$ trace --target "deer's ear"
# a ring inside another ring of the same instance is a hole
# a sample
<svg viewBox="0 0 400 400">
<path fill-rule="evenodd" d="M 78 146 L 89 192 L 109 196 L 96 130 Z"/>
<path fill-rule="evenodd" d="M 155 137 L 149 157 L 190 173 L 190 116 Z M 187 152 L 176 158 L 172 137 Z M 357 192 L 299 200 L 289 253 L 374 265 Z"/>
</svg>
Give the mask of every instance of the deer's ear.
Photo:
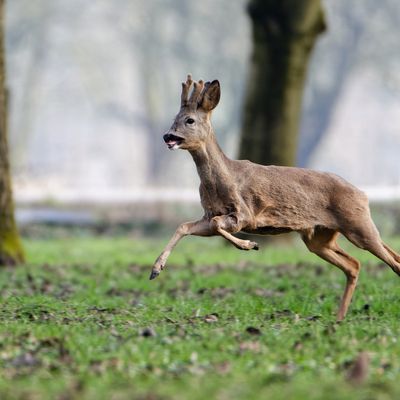
<svg viewBox="0 0 400 400">
<path fill-rule="evenodd" d="M 220 94 L 221 94 L 219 80 L 215 80 L 210 83 L 208 81 L 205 86 L 204 93 L 200 102 L 199 107 L 203 109 L 204 111 L 209 112 L 213 110 L 218 104 L 220 99 Z"/>
</svg>

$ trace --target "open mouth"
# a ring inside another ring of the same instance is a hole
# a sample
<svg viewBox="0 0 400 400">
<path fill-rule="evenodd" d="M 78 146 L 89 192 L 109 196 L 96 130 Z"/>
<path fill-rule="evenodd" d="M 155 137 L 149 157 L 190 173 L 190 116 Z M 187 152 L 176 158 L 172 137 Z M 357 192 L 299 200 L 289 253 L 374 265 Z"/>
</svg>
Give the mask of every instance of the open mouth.
<svg viewBox="0 0 400 400">
<path fill-rule="evenodd" d="M 171 134 L 165 134 L 163 137 L 164 140 L 166 144 L 170 150 L 178 149 L 184 140 L 184 138 Z"/>
</svg>

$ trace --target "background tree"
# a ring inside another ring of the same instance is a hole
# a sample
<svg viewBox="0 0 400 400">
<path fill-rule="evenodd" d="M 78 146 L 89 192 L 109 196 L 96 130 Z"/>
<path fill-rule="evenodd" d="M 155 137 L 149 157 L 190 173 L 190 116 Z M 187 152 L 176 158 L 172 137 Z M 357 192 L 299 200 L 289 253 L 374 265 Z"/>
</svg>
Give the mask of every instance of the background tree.
<svg viewBox="0 0 400 400">
<path fill-rule="evenodd" d="M 398 29 L 400 21 L 400 9 L 396 0 L 383 0 L 379 2 L 369 0 L 354 3 L 354 7 L 349 8 L 347 0 L 336 0 L 332 2 L 324 2 L 324 11 L 329 16 L 336 29 L 324 37 L 324 42 L 314 54 L 309 68 L 307 83 L 305 89 L 298 154 L 298 162 L 300 166 L 312 166 L 312 160 L 325 136 L 335 123 L 335 116 L 337 109 L 345 101 L 349 88 L 368 71 L 369 82 L 375 81 L 381 90 L 387 93 L 386 98 L 398 98 L 400 91 L 400 80 L 398 76 L 398 65 L 400 61 L 400 53 L 394 50 L 399 46 L 395 39 L 399 36 L 392 33 Z M 382 175 L 381 170 L 374 165 L 369 172 L 363 169 L 364 176 L 368 176 L 370 182 L 378 181 Z M 393 143 L 386 151 L 385 161 L 390 158 L 391 149 L 396 148 Z M 391 106 L 387 103 L 381 107 L 386 110 Z M 365 130 L 362 135 L 367 141 L 373 138 L 367 138 Z M 360 163 L 353 150 L 353 158 Z M 379 135 L 388 137 L 388 131 Z M 352 113 L 355 119 L 359 118 L 356 113 Z M 389 167 L 384 168 L 380 162 L 381 167 L 390 171 Z M 371 97 L 380 95 L 371 93 Z M 374 16 L 371 21 L 370 15 Z M 346 165 L 347 170 L 351 167 Z M 377 155 L 377 159 L 382 159 Z"/>
<path fill-rule="evenodd" d="M 5 82 L 5 62 L 4 39 L 4 0 L 0 0 L 0 265 L 13 265 L 24 260 L 24 256 L 21 244 L 17 230 L 14 215 L 14 209 L 11 186 L 10 166 L 8 155 L 7 126 L 7 100 Z"/>
<path fill-rule="evenodd" d="M 320 0 L 251 0 L 248 7 L 248 11 L 252 21 L 253 31 L 253 51 L 244 110 L 240 150 L 240 158 L 246 158 L 262 164 L 294 165 L 296 161 L 297 144 L 303 87 L 310 53 L 318 36 L 325 28 L 324 15 Z"/>
</svg>

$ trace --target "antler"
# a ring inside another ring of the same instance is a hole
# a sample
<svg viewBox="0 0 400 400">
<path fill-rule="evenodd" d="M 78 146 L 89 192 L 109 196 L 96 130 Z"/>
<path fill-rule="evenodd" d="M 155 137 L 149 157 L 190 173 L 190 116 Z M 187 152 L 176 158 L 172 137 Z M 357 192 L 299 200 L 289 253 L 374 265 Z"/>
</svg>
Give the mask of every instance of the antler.
<svg viewBox="0 0 400 400">
<path fill-rule="evenodd" d="M 196 109 L 201 99 L 203 94 L 204 84 L 203 80 L 193 81 L 191 74 L 187 74 L 187 81 L 182 83 L 181 106 L 181 108 L 188 107 L 194 110 Z M 189 94 L 192 85 L 193 83 L 193 89 L 189 97 Z"/>
<path fill-rule="evenodd" d="M 193 82 L 191 74 L 189 74 L 188 73 L 186 82 L 182 82 L 182 86 L 181 103 L 181 108 L 187 106 L 188 102 L 188 97 L 189 91 Z"/>
</svg>

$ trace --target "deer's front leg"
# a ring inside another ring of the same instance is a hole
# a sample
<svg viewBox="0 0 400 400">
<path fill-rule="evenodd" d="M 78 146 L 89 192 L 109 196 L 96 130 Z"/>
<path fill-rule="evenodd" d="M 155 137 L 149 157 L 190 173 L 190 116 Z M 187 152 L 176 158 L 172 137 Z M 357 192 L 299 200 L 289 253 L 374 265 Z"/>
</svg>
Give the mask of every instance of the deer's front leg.
<svg viewBox="0 0 400 400">
<path fill-rule="evenodd" d="M 239 232 L 242 228 L 242 224 L 236 215 L 223 215 L 214 217 L 211 220 L 212 229 L 217 231 L 221 235 L 239 249 L 244 250 L 258 250 L 259 248 L 258 243 L 248 240 L 243 240 L 233 236 L 230 232 L 234 233 Z"/>
<path fill-rule="evenodd" d="M 206 236 L 210 236 L 214 234 L 210 227 L 210 222 L 204 219 L 199 221 L 183 223 L 179 226 L 169 242 L 163 251 L 157 259 L 154 265 L 150 276 L 150 280 L 155 279 L 164 268 L 168 257 L 173 249 L 180 240 L 185 236 L 189 235 Z"/>
</svg>

